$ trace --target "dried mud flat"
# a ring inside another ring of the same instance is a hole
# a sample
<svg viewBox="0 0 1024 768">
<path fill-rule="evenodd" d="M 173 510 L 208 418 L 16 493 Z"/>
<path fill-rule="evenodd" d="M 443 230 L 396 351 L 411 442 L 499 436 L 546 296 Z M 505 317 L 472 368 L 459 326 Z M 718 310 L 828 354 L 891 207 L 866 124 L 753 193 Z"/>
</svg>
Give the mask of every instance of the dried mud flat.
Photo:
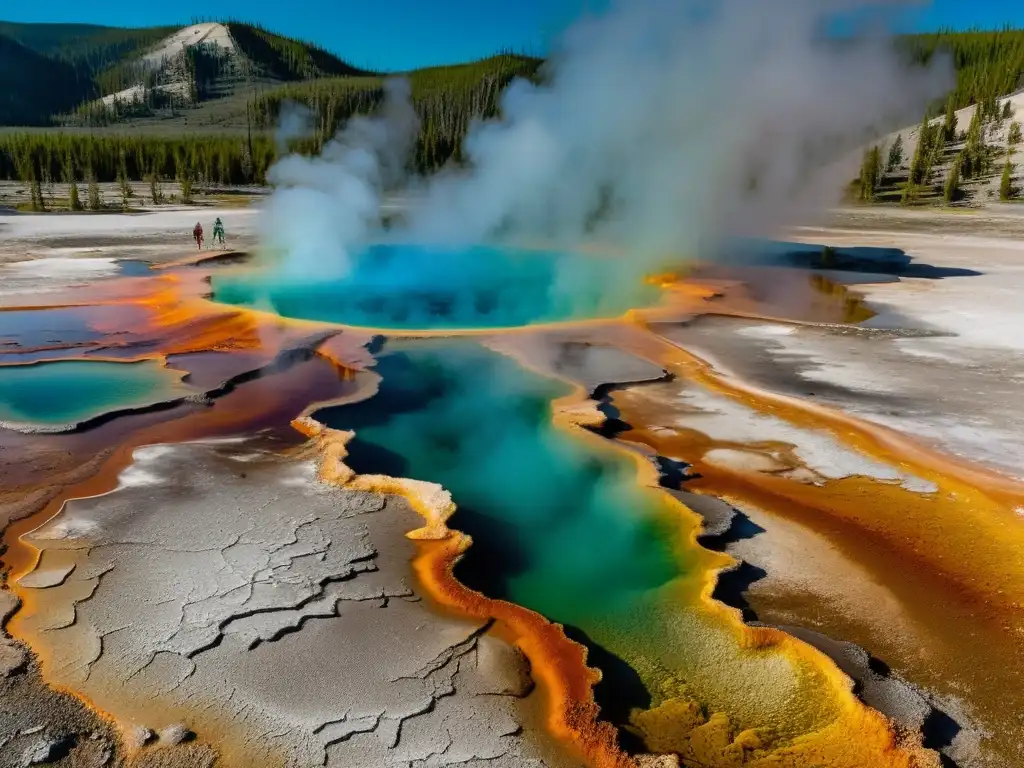
<svg viewBox="0 0 1024 768">
<path fill-rule="evenodd" d="M 225 765 L 456 765 L 540 766 L 573 765 L 522 728 L 537 717 L 536 693 L 524 657 L 491 632 L 491 623 L 448 618 L 426 606 L 408 567 L 414 551 L 404 534 L 417 525 L 416 517 L 401 500 L 318 485 L 312 460 L 285 459 L 247 441 L 139 448 L 114 493 L 68 503 L 60 516 L 32 534 L 29 541 L 43 553 L 38 567 L 21 581 L 39 596 L 17 630 L 31 635 L 54 684 L 73 688 L 128 727 L 128 756 L 159 756 L 167 765 L 189 765 L 199 746 Z M 185 753 L 174 755 L 182 747 L 163 744 L 183 739 Z"/>
</svg>

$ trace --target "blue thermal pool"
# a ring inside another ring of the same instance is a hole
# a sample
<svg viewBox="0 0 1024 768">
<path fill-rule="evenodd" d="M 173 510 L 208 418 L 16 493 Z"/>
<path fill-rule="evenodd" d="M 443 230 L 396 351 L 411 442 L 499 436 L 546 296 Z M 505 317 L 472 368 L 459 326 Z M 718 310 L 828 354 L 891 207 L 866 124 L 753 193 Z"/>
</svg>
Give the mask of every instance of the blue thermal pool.
<svg viewBox="0 0 1024 768">
<path fill-rule="evenodd" d="M 74 425 L 109 412 L 142 407 L 188 395 L 193 391 L 181 382 L 182 372 L 168 369 L 155 361 L 128 363 L 74 360 L 4 366 L 0 366 L 0 422 L 25 426 L 53 427 Z"/>
<path fill-rule="evenodd" d="M 455 576 L 472 589 L 522 605 L 564 625 L 570 634 L 591 647 L 591 658 L 616 685 L 613 700 L 603 701 L 605 716 L 624 724 L 632 707 L 647 708 L 685 679 L 687 694 L 716 711 L 728 711 L 738 728 L 773 724 L 777 732 L 800 733 L 831 717 L 827 703 L 808 710 L 800 706 L 801 695 L 824 686 L 814 671 L 784 660 L 772 652 L 740 647 L 733 626 L 702 599 L 706 570 L 724 565 L 718 556 L 691 543 L 697 519 L 668 504 L 666 495 L 638 484 L 634 462 L 616 449 L 601 452 L 551 423 L 551 400 L 567 393 L 566 386 L 530 372 L 511 359 L 470 342 L 446 340 L 386 346 L 374 369 L 382 376 L 379 391 L 366 401 L 319 410 L 313 417 L 333 428 L 356 431 L 346 461 L 357 473 L 380 473 L 437 482 L 450 491 L 459 508 L 450 523 L 471 536 L 474 544 L 456 567 Z"/>
<path fill-rule="evenodd" d="M 428 329 L 497 328 L 617 316 L 633 308 L 653 305 L 658 300 L 658 289 L 643 282 L 627 258 L 574 252 L 483 246 L 450 249 L 403 244 L 375 244 L 356 256 L 348 270 L 339 276 L 311 273 L 298 274 L 284 263 L 241 272 L 213 275 L 212 282 L 215 301 L 267 310 L 286 317 L 364 327 L 399 330 Z"/>
</svg>

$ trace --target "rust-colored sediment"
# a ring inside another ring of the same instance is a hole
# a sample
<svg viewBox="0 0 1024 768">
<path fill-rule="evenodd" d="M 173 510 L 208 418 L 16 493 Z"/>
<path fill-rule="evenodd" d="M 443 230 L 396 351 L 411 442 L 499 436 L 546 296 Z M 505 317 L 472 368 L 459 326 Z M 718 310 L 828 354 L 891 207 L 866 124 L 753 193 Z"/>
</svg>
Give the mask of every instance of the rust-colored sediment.
<svg viewBox="0 0 1024 768">
<path fill-rule="evenodd" d="M 48 459 L 46 473 L 33 473 L 19 486 L 26 501 L 38 498 L 38 509 L 5 527 L 3 541 L 8 547 L 1 560 L 9 575 L 8 585 L 21 600 L 21 608 L 8 622 L 8 631 L 34 648 L 46 684 L 74 696 L 106 721 L 118 720 L 81 691 L 58 684 L 52 675 L 53 663 L 42 644 L 34 643 L 20 631 L 23 618 L 36 612 L 43 594 L 18 588 L 18 579 L 36 567 L 41 553 L 23 537 L 57 515 L 68 500 L 104 494 L 116 489 L 120 473 L 131 464 L 133 451 L 142 446 L 248 434 L 266 427 L 287 425 L 304 404 L 315 403 L 320 406 L 350 400 L 360 393 L 345 394 L 357 372 L 344 365 L 339 344 L 334 355 L 328 349 L 319 356 L 334 364 L 334 371 L 321 363 L 301 363 L 296 369 L 259 378 L 222 397 L 211 406 L 183 405 L 165 412 L 136 415 L 112 422 L 89 433 L 53 436 L 22 435 L 11 438 L 27 448 L 35 441 L 57 442 L 67 446 L 67 458 Z M 324 327 L 217 306 L 202 299 L 208 288 L 201 270 L 179 272 L 171 270 L 157 276 L 108 280 L 62 294 L 56 304 L 37 308 L 43 310 L 69 305 L 90 310 L 90 327 L 109 335 L 97 344 L 82 347 L 83 354 L 60 356 L 60 360 L 84 360 L 125 362 L 152 359 L 166 366 L 169 355 L 204 352 L 245 353 L 245 370 L 269 360 L 285 345 Z M 231 736 L 231 725 L 213 718 L 201 737 L 227 747 L 242 740 Z M 138 702 L 108 702 L 120 715 L 137 712 Z M 54 477 L 67 477 L 67 484 L 53 492 Z M 59 343 L 37 351 L 58 351 Z M 18 511 L 20 504 L 4 512 Z M 155 700 L 149 707 L 161 708 Z M 175 711 L 178 719 L 187 713 Z"/>
<path fill-rule="evenodd" d="M 316 354 L 329 361 L 342 371 L 364 371 L 374 366 L 375 360 L 367 348 L 372 338 L 370 334 L 353 331 L 346 331 L 345 333 L 332 336 L 319 345 L 316 350 Z"/>
<path fill-rule="evenodd" d="M 644 322 L 672 321 L 686 315 L 717 315 L 791 324 L 854 324 L 870 319 L 875 313 L 857 292 L 813 270 L 765 267 L 730 267 L 706 265 L 695 265 L 685 272 L 672 272 L 651 276 L 647 281 L 663 289 L 663 300 L 659 306 L 629 312 L 630 318 Z"/>
<path fill-rule="evenodd" d="M 1024 486 L 1019 482 L 961 459 L 954 459 L 895 430 L 852 417 L 835 409 L 758 389 L 717 372 L 701 358 L 652 333 L 638 329 L 630 342 L 632 351 L 701 386 L 757 412 L 776 417 L 801 427 L 825 431 L 862 453 L 937 485 L 941 493 L 929 498 L 872 482 L 870 489 L 856 489 L 857 480 L 838 482 L 829 487 L 849 486 L 849 496 L 859 497 L 858 505 L 845 505 L 834 512 L 847 515 L 865 530 L 894 540 L 926 561 L 937 572 L 950 576 L 969 589 L 983 589 L 988 599 L 1010 606 L 1024 591 L 1024 526 L 1016 509 L 1024 506 Z M 765 487 L 776 487 L 784 480 L 765 478 Z M 979 565 L 989 570 L 985 580 L 977 579 Z M 879 493 L 877 506 L 864 503 L 874 493 Z"/>
<path fill-rule="evenodd" d="M 919 685 L 966 700 L 970 712 L 993 730 L 986 739 L 1006 757 L 1019 754 L 1013 734 L 1020 731 L 1017 715 L 1024 707 L 1022 680 L 1024 624 L 1024 523 L 1019 514 L 1024 494 L 1021 483 L 990 470 L 946 455 L 903 434 L 832 409 L 756 389 L 715 371 L 709 364 L 664 339 L 637 328 L 629 347 L 684 379 L 757 412 L 786 420 L 796 426 L 829 432 L 842 444 L 933 484 L 938 491 L 929 494 L 863 476 L 808 484 L 785 472 L 744 470 L 704 458 L 715 449 L 742 450 L 749 455 L 763 454 L 787 471 L 803 468 L 799 460 L 770 444 L 746 445 L 721 442 L 686 427 L 665 428 L 664 404 L 656 397 L 649 406 L 643 390 L 621 392 L 614 398 L 622 419 L 634 427 L 618 437 L 625 442 L 643 444 L 658 453 L 694 465 L 688 489 L 709 494 L 801 524 L 825 537 L 843 556 L 863 568 L 895 597 L 921 639 L 914 641 L 885 626 L 864 626 L 821 605 L 805 606 L 811 617 L 822 611 L 823 630 L 872 648 Z"/>
<path fill-rule="evenodd" d="M 21 600 L 21 607 L 6 626 L 10 634 L 28 644 L 36 653 L 44 681 L 52 688 L 76 697 L 100 717 L 116 725 L 141 714 L 138 701 L 118 701 L 110 703 L 122 717 L 117 717 L 79 689 L 58 684 L 51 673 L 54 663 L 44 644 L 35 643 L 22 632 L 22 619 L 37 612 L 45 591 L 18 588 L 18 579 L 36 568 L 41 552 L 23 537 L 57 516 L 66 501 L 105 494 L 117 489 L 119 474 L 132 463 L 133 452 L 141 446 L 178 443 L 246 434 L 270 426 L 285 426 L 295 414 L 296 402 L 341 402 L 329 397 L 325 385 L 329 379 L 339 380 L 321 365 L 317 374 L 307 364 L 294 370 L 257 379 L 221 398 L 211 407 L 200 407 L 155 417 L 140 427 L 117 434 L 118 443 L 90 476 L 62 489 L 34 514 L 8 525 L 2 541 L 9 546 L 1 561 L 11 574 L 7 584 Z M 204 742 L 227 754 L 245 741 L 233 726 L 207 713 L 209 724 L 200 735 Z M 146 715 L 161 715 L 164 722 L 177 722 L 189 714 L 182 706 L 164 712 L 162 703 L 155 701 L 146 702 Z M 261 755 L 244 755 L 244 762 L 259 758 L 262 764 L 286 764 L 285 755 L 271 755 L 270 745 L 261 745 Z"/>
</svg>

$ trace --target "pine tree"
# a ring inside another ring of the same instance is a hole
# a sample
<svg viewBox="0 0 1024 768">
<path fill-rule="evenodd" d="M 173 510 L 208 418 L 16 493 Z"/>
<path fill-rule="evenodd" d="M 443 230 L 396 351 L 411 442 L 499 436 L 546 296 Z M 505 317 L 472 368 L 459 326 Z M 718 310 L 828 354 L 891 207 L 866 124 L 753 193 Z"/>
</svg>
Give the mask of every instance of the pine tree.
<svg viewBox="0 0 1024 768">
<path fill-rule="evenodd" d="M 932 171 L 939 162 L 945 145 L 940 139 L 940 129 L 937 125 L 932 134 L 932 138 L 929 143 L 927 152 L 924 159 L 922 179 L 922 183 L 928 183 L 932 177 Z"/>
<path fill-rule="evenodd" d="M 902 136 L 900 133 L 889 150 L 886 169 L 888 173 L 893 173 L 902 165 L 903 159 L 903 143 Z"/>
<path fill-rule="evenodd" d="M 983 114 L 983 118 L 999 119 L 1001 113 L 998 102 L 998 99 L 995 93 L 991 93 L 985 100 L 985 108 Z"/>
<path fill-rule="evenodd" d="M 156 172 L 155 171 L 151 173 L 149 178 L 151 195 L 153 205 L 159 205 L 162 201 L 162 193 Z"/>
<path fill-rule="evenodd" d="M 72 211 L 81 211 L 82 207 L 78 191 L 76 180 L 74 159 L 70 149 L 66 149 L 61 154 L 61 170 L 64 181 L 69 184 L 69 206 Z"/>
<path fill-rule="evenodd" d="M 978 104 L 972 116 L 971 122 L 968 129 L 968 141 L 979 136 L 981 132 L 984 116 L 983 104 Z"/>
<path fill-rule="evenodd" d="M 962 156 L 958 155 L 953 162 L 945 188 L 944 198 L 947 203 L 952 203 L 958 201 L 961 195 L 960 182 L 960 172 L 962 160 Z"/>
<path fill-rule="evenodd" d="M 947 102 L 946 114 L 943 129 L 943 137 L 945 144 L 954 141 L 956 137 L 957 123 L 957 117 L 955 111 L 954 99 L 950 97 Z"/>
<path fill-rule="evenodd" d="M 46 210 L 45 203 L 42 192 L 41 184 L 38 179 L 33 179 L 30 183 L 30 189 L 31 207 L 33 211 L 41 212 Z"/>
<path fill-rule="evenodd" d="M 877 145 L 865 151 L 860 174 L 860 200 L 867 202 L 873 201 L 875 197 L 881 168 L 880 149 Z"/>
<path fill-rule="evenodd" d="M 1014 196 L 1013 179 L 1012 177 L 1014 168 L 1008 156 L 1003 171 L 1000 189 L 1000 200 L 1005 201 L 1011 200 Z"/>
<path fill-rule="evenodd" d="M 1016 122 L 1011 123 L 1008 133 L 1008 144 L 1014 146 L 1022 142 L 1022 138 L 1021 123 L 1014 121 Z"/>
<path fill-rule="evenodd" d="M 181 191 L 182 202 L 187 203 L 192 203 L 193 185 L 191 174 L 186 170 L 184 170 L 179 174 L 178 179 Z"/>
<path fill-rule="evenodd" d="M 912 204 L 916 199 L 916 189 L 912 181 L 908 179 L 901 195 L 901 205 L 908 206 Z"/>
<path fill-rule="evenodd" d="M 967 134 L 963 156 L 962 175 L 967 178 L 972 178 L 983 175 L 987 172 L 990 161 L 988 149 L 985 144 L 985 132 L 981 107 L 980 103 L 972 118 Z"/>
<path fill-rule="evenodd" d="M 129 183 L 128 176 L 126 158 L 124 151 L 122 150 L 118 172 L 118 180 L 120 192 L 122 200 L 122 208 L 128 209 L 133 191 Z"/>
<path fill-rule="evenodd" d="M 99 187 L 96 178 L 95 174 L 90 171 L 88 183 L 88 206 L 90 210 L 97 211 L 102 208 L 102 204 Z"/>
<path fill-rule="evenodd" d="M 924 183 L 926 174 L 925 169 L 927 159 L 930 154 L 930 129 L 926 123 L 921 128 L 910 168 L 910 183 L 914 185 Z"/>
</svg>

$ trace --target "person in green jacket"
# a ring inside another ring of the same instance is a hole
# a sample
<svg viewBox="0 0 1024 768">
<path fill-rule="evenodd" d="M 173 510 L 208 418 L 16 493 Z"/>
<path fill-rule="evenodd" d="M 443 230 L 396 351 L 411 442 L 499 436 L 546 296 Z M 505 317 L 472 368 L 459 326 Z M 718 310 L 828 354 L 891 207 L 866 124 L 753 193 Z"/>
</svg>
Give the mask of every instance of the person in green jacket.
<svg viewBox="0 0 1024 768">
<path fill-rule="evenodd" d="M 220 218 L 218 216 L 214 224 L 212 239 L 215 244 L 219 242 L 221 245 L 225 245 L 225 232 L 223 224 Z"/>
</svg>

